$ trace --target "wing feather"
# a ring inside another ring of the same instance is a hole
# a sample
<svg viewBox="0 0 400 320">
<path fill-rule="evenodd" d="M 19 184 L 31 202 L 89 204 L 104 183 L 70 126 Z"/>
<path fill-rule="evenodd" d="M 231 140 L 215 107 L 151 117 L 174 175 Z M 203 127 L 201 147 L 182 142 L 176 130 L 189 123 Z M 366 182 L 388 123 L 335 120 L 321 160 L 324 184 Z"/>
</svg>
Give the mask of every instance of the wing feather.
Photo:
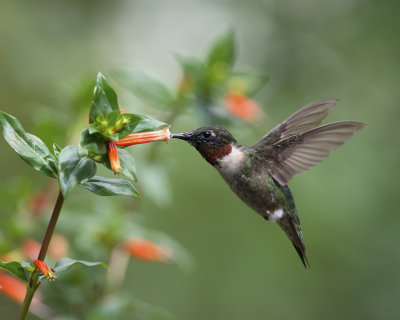
<svg viewBox="0 0 400 320">
<path fill-rule="evenodd" d="M 253 145 L 253 148 L 260 149 L 270 146 L 279 141 L 289 137 L 312 129 L 319 126 L 328 113 L 336 104 L 338 100 L 336 99 L 328 99 L 314 102 L 303 107 L 267 133 L 260 141 Z"/>
<path fill-rule="evenodd" d="M 269 166 L 268 170 L 273 177 L 282 185 L 286 185 L 293 176 L 301 173 L 309 169 L 321 161 L 328 156 L 330 152 L 336 149 L 346 141 L 350 139 L 356 131 L 362 130 L 366 123 L 351 121 L 342 121 L 321 126 L 302 133 L 290 136 L 274 143 L 270 149 L 270 156 L 263 154 L 267 157 Z"/>
</svg>

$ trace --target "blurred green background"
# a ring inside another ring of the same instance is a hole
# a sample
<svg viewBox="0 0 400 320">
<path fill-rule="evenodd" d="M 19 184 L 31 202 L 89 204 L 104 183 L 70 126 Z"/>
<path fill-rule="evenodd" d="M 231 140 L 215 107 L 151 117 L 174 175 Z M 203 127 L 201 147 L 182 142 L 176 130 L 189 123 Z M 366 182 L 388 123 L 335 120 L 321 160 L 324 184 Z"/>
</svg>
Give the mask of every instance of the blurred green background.
<svg viewBox="0 0 400 320">
<path fill-rule="evenodd" d="M 241 143 L 252 144 L 271 128 L 305 104 L 319 99 L 340 98 L 337 108 L 331 112 L 328 121 L 357 120 L 367 122 L 369 126 L 315 168 L 293 179 L 290 184 L 301 219 L 311 270 L 304 269 L 290 243 L 276 225 L 265 222 L 234 196 L 215 170 L 206 163 L 193 148 L 180 141 L 156 145 L 162 160 L 150 166 L 144 156 L 151 146 L 138 146 L 134 151 L 143 200 L 106 199 L 123 203 L 127 216 L 139 205 L 147 224 L 168 234 L 182 244 L 195 259 L 195 268 L 188 273 L 172 265 L 161 265 L 135 261 L 130 264 L 122 292 L 164 308 L 178 319 L 400 319 L 400 254 L 398 200 L 400 92 L 399 88 L 400 56 L 398 1 L 347 0 L 329 1 L 308 0 L 294 1 L 209 1 L 205 0 L 145 1 L 122 0 L 108 1 L 2 1 L 0 13 L 0 108 L 18 117 L 25 128 L 40 136 L 47 142 L 65 143 L 65 139 L 76 143 L 77 132 L 65 130 L 44 136 L 43 118 L 53 119 L 57 123 L 68 123 L 79 132 L 86 125 L 71 106 L 77 91 L 93 82 L 98 71 L 107 74 L 117 68 L 136 67 L 160 79 L 170 87 L 176 86 L 180 71 L 174 57 L 175 52 L 200 58 L 213 39 L 230 28 L 234 30 L 237 43 L 237 65 L 259 71 L 271 79 L 255 97 L 267 115 L 254 131 L 233 126 L 229 128 Z M 3 191 L 16 185 L 23 175 L 28 178 L 32 190 L 42 190 L 47 180 L 31 170 L 1 138 L 0 172 Z M 138 112 L 164 119 L 158 110 L 143 107 L 131 93 L 114 82 L 121 106 L 138 107 Z M 187 131 L 206 124 L 189 112 L 172 122 L 172 132 Z M 97 201 L 84 191 L 75 190 L 65 212 L 85 208 L 85 199 Z M 0 296 L 0 318 L 13 319 L 19 307 Z M 92 224 L 100 223 L 92 207 Z M 105 272 L 96 274 L 101 283 Z M 69 221 L 62 217 L 59 226 Z M 167 177 L 159 184 L 160 174 Z"/>
</svg>

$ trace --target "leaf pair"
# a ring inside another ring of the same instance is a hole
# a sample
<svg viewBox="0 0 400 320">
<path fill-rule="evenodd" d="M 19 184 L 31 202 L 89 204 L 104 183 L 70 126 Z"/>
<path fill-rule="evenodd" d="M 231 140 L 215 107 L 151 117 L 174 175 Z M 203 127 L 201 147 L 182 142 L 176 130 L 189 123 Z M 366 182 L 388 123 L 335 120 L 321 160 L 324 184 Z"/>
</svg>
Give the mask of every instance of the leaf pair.
<svg viewBox="0 0 400 320">
<path fill-rule="evenodd" d="M 82 132 L 80 137 L 79 146 L 68 146 L 62 149 L 57 145 L 53 145 L 54 154 L 53 155 L 41 139 L 25 131 L 16 118 L 3 112 L 0 113 L 0 122 L 4 138 L 20 157 L 36 170 L 48 176 L 58 179 L 60 189 L 65 198 L 75 186 L 81 186 L 99 195 L 105 196 L 118 195 L 129 195 L 140 199 L 139 193 L 130 182 L 120 179 L 111 179 L 95 176 L 97 170 L 96 162 L 102 163 L 110 169 L 110 163 L 107 151 L 107 141 L 112 140 L 119 140 L 132 133 L 154 130 L 166 124 L 148 116 L 133 114 L 121 114 L 118 105 L 117 96 L 115 92 L 109 85 L 103 75 L 99 72 L 96 82 L 89 117 L 89 127 Z M 137 181 L 134 161 L 131 155 L 126 151 L 119 149 L 118 154 L 122 168 L 122 174 L 130 179 Z"/>
<path fill-rule="evenodd" d="M 6 270 L 11 274 L 23 281 L 26 285 L 28 283 L 31 273 L 35 270 L 35 266 L 31 263 L 27 262 L 20 262 L 14 261 L 8 262 L 0 261 L 0 269 Z M 53 270 L 57 273 L 60 273 L 68 269 L 77 264 L 81 264 L 90 267 L 101 266 L 107 269 L 107 265 L 102 262 L 92 262 L 80 260 L 76 260 L 68 258 L 61 258 L 56 264 Z M 39 278 L 41 279 L 45 279 L 44 275 Z"/>
<path fill-rule="evenodd" d="M 36 170 L 50 177 L 57 178 L 58 174 L 58 168 L 56 159 L 41 139 L 25 131 L 18 120 L 14 117 L 4 112 L 0 112 L 0 120 L 3 136 L 8 143 L 16 152 L 20 157 Z"/>
</svg>

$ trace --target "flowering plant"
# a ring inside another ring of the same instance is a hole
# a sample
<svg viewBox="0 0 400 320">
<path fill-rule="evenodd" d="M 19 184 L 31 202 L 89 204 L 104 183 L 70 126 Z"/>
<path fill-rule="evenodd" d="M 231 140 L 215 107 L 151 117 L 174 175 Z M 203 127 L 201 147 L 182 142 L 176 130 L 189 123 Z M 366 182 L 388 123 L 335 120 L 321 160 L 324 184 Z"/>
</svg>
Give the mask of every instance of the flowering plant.
<svg viewBox="0 0 400 320">
<path fill-rule="evenodd" d="M 118 105 L 116 93 L 109 85 L 103 75 L 99 73 L 95 86 L 89 117 L 89 125 L 80 135 L 79 145 L 70 145 L 61 149 L 57 144 L 53 144 L 53 153 L 41 139 L 25 131 L 19 121 L 14 117 L 4 112 L 0 112 L 0 121 L 3 137 L 19 156 L 34 169 L 41 173 L 57 180 L 59 187 L 59 192 L 55 206 L 36 260 L 28 262 L 8 261 L 0 261 L 0 268 L 4 269 L 22 281 L 26 286 L 25 298 L 22 304 L 20 319 L 25 319 L 34 295 L 41 283 L 47 280 L 54 281 L 58 274 L 78 263 L 90 267 L 99 266 L 108 267 L 103 263 L 61 258 L 52 269 L 44 262 L 63 203 L 74 187 L 79 186 L 101 196 L 124 195 L 140 198 L 140 194 L 131 182 L 125 179 L 96 176 L 97 163 L 104 165 L 115 173 L 137 181 L 133 158 L 130 153 L 116 147 L 155 141 L 169 141 L 168 125 L 150 117 L 142 115 L 121 113 Z M 153 131 L 163 126 L 163 130 Z"/>
</svg>

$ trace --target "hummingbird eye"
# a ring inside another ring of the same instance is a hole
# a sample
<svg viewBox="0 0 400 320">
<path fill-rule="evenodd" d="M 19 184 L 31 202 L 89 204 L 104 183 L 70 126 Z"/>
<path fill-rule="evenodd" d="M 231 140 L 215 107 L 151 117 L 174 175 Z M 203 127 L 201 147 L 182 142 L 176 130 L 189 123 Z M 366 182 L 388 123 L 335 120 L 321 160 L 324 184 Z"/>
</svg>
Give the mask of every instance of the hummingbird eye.
<svg viewBox="0 0 400 320">
<path fill-rule="evenodd" d="M 210 131 L 206 131 L 203 133 L 203 137 L 205 138 L 209 138 L 211 136 L 211 132 Z"/>
</svg>

